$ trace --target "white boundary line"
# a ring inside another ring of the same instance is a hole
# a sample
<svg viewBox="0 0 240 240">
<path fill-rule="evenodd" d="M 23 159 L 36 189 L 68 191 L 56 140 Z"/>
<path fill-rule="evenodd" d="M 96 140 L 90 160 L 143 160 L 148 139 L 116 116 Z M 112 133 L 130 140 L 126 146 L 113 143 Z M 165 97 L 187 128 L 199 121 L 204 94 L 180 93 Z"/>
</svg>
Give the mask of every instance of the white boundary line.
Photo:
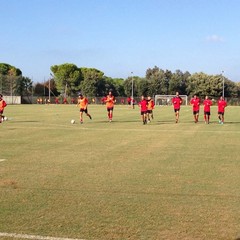
<svg viewBox="0 0 240 240">
<path fill-rule="evenodd" d="M 43 240 L 85 240 L 85 239 L 69 238 L 62 238 L 46 236 L 32 235 L 24 234 L 8 233 L 0 232 L 0 237 L 6 237 L 19 238 L 26 239 Z"/>
<path fill-rule="evenodd" d="M 6 159 L 0 159 L 0 162 L 6 161 Z"/>
</svg>

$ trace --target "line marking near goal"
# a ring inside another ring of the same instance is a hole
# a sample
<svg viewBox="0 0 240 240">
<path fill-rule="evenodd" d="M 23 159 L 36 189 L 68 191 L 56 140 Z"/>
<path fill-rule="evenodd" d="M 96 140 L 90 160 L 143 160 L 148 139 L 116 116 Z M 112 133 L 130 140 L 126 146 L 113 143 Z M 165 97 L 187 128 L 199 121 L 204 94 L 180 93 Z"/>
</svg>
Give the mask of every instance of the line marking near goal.
<svg viewBox="0 0 240 240">
<path fill-rule="evenodd" d="M 8 237 L 17 238 L 26 239 L 43 240 L 85 240 L 85 239 L 69 238 L 64 238 L 54 237 L 46 236 L 32 235 L 24 234 L 8 233 L 0 232 L 0 237 Z"/>
</svg>

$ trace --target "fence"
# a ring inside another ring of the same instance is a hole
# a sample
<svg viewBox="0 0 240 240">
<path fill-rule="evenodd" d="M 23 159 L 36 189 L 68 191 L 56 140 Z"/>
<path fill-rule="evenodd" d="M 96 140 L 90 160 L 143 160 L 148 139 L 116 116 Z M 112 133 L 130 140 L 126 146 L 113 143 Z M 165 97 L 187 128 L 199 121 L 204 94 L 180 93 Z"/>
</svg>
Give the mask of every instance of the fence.
<svg viewBox="0 0 240 240">
<path fill-rule="evenodd" d="M 4 99 L 8 99 L 8 104 L 12 104 L 10 103 L 17 104 L 35 104 L 39 103 L 37 99 L 41 99 L 41 103 L 43 104 L 48 102 L 48 97 L 27 96 L 25 96 L 21 97 L 17 96 L 12 96 L 14 97 L 9 96 L 5 96 Z M 103 99 L 103 97 L 89 97 L 88 99 L 90 104 L 104 104 Z M 240 98 L 233 98 L 227 97 L 229 98 L 226 98 L 228 105 L 236 106 L 240 106 Z M 123 104 L 128 104 L 127 99 L 127 97 L 116 97 L 116 104 L 120 104 L 125 105 Z M 68 97 L 67 100 L 67 104 L 76 104 L 77 102 L 77 97 Z M 219 97 L 209 97 L 210 99 L 214 99 L 213 104 L 214 105 L 216 105 Z M 50 101 L 51 105 L 56 103 L 56 98 L 51 96 Z M 63 104 L 63 97 L 60 96 L 59 98 L 58 96 L 59 104 Z M 139 101 L 140 101 L 141 97 L 134 97 L 136 105 Z M 188 100 L 188 104 L 191 98 L 189 96 Z M 202 103 L 204 99 L 202 97 L 201 101 Z"/>
<path fill-rule="evenodd" d="M 21 96 L 3 96 L 3 98 L 6 102 L 6 103 L 10 105 L 11 104 L 21 104 Z"/>
</svg>

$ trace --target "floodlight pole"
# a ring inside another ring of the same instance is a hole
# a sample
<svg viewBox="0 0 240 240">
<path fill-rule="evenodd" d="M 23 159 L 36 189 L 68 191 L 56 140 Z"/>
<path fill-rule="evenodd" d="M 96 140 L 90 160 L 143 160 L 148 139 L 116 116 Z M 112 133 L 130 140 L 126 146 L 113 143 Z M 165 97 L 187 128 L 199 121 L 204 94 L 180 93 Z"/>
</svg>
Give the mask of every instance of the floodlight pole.
<svg viewBox="0 0 240 240">
<path fill-rule="evenodd" d="M 50 86 L 51 82 L 50 84 L 51 78 L 53 78 L 53 76 L 51 72 L 50 75 L 51 77 L 49 79 L 49 102 L 50 100 L 51 89 L 50 91 L 51 84 Z"/>
<path fill-rule="evenodd" d="M 131 99 L 131 104 L 133 109 L 133 72 L 131 72 L 132 88 Z"/>
<path fill-rule="evenodd" d="M 224 98 L 225 93 L 225 89 L 223 88 L 225 88 L 224 75 L 223 77 L 224 72 L 223 70 L 221 75 L 222 77 L 223 90 L 222 88 L 222 97 Z"/>
</svg>

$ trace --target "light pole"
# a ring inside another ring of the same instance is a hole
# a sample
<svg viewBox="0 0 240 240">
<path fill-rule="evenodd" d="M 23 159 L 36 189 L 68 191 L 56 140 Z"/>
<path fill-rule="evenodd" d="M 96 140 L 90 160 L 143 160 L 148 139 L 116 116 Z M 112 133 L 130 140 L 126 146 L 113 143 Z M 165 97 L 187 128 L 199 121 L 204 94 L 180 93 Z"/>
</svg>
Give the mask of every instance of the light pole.
<svg viewBox="0 0 240 240">
<path fill-rule="evenodd" d="M 132 88 L 131 99 L 131 103 L 133 109 L 133 72 L 131 72 L 132 84 Z"/>
<path fill-rule="evenodd" d="M 51 91 L 50 86 L 51 88 L 50 83 L 52 77 L 53 79 L 53 76 L 51 72 L 50 75 L 51 77 L 49 79 L 49 103 L 50 101 L 50 96 L 51 98 L 50 94 L 51 96 Z"/>
<path fill-rule="evenodd" d="M 224 75 L 224 71 L 223 70 L 221 75 L 222 77 L 223 90 L 222 88 L 222 96 L 224 99 L 225 91 L 224 89 L 225 87 L 224 84 L 225 86 L 224 78 L 223 73 Z"/>
</svg>

